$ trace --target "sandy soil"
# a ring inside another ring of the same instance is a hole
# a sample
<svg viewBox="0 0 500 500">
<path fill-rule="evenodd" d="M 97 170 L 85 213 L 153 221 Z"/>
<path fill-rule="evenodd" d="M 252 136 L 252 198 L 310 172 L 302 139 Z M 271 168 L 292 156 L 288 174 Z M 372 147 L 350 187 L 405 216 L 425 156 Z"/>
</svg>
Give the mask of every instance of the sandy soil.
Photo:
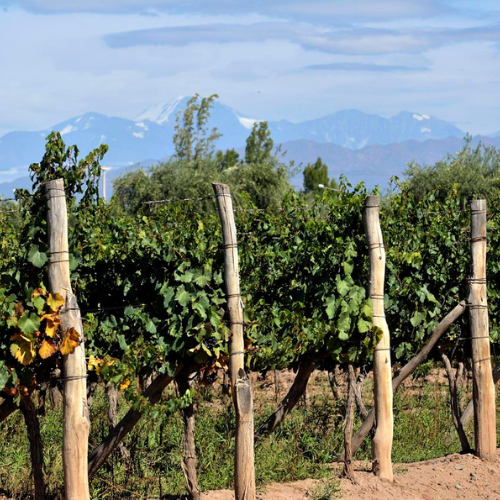
<svg viewBox="0 0 500 500">
<path fill-rule="evenodd" d="M 446 457 L 419 463 L 394 465 L 395 479 L 393 484 L 378 479 L 369 472 L 369 464 L 362 462 L 355 463 L 355 485 L 345 478 L 340 480 L 341 496 L 343 500 L 452 500 L 464 499 L 473 500 L 479 499 L 500 500 L 500 448 L 497 462 L 493 464 L 485 462 L 470 454 L 461 455 L 455 454 Z M 311 491 L 320 481 L 306 480 L 292 483 L 269 485 L 257 495 L 258 500 L 306 500 L 313 497 Z M 202 499 L 207 500 L 234 500 L 234 493 L 227 490 L 204 493 Z M 337 463 L 332 470 L 334 477 L 338 476 Z"/>
</svg>

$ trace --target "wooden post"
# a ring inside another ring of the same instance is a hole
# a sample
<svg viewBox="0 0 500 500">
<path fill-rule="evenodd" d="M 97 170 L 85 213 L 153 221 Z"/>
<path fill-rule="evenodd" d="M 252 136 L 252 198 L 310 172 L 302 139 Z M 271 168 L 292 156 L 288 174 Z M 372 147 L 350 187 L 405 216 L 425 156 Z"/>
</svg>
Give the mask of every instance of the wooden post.
<svg viewBox="0 0 500 500">
<path fill-rule="evenodd" d="M 302 361 L 293 383 L 288 392 L 276 409 L 257 430 L 255 434 L 255 439 L 257 440 L 270 434 L 280 425 L 296 405 L 300 399 L 305 393 L 308 382 L 311 375 L 315 369 L 317 362 L 322 358 L 308 357 Z"/>
<path fill-rule="evenodd" d="M 369 247 L 370 269 L 370 278 L 369 295 L 373 304 L 373 325 L 381 329 L 384 334 L 374 350 L 374 393 L 375 415 L 375 432 L 372 442 L 372 453 L 373 459 L 372 468 L 374 473 L 383 479 L 393 481 L 393 475 L 391 457 L 393 434 L 393 399 L 390 348 L 390 339 L 388 327 L 385 317 L 384 306 L 385 252 L 379 218 L 380 196 L 368 196 L 365 205 L 365 229 Z"/>
<path fill-rule="evenodd" d="M 407 379 L 426 358 L 439 339 L 458 318 L 462 315 L 466 308 L 466 302 L 462 301 L 451 311 L 443 319 L 436 327 L 433 332 L 427 343 L 418 354 L 413 357 L 407 364 L 396 373 L 392 381 L 392 386 L 393 392 L 396 391 L 403 381 Z M 369 412 L 365 420 L 354 436 L 352 445 L 353 453 L 355 453 L 369 433 L 374 424 L 374 409 L 372 408 Z M 338 459 L 342 462 L 344 454 L 342 453 Z"/>
<path fill-rule="evenodd" d="M 225 253 L 225 277 L 231 334 L 230 343 L 230 372 L 233 401 L 236 413 L 235 500 L 255 500 L 254 436 L 253 399 L 251 383 L 244 369 L 243 305 L 241 300 L 239 280 L 239 273 L 236 228 L 230 191 L 227 185 L 214 183 L 213 187 L 217 201 L 222 228 Z"/>
<path fill-rule="evenodd" d="M 71 327 L 79 334 L 79 342 L 73 353 L 63 356 L 64 397 L 63 414 L 63 463 L 66 500 L 89 500 L 88 471 L 88 441 L 90 426 L 87 404 L 86 378 L 87 374 L 83 333 L 80 311 L 76 299 L 71 290 L 68 243 L 68 221 L 63 178 L 46 182 L 46 190 L 48 197 L 48 227 L 50 258 L 48 271 L 50 291 L 61 295 L 66 302 L 60 313 L 63 337 Z"/>
<path fill-rule="evenodd" d="M 348 394 L 346 406 L 346 412 L 344 428 L 344 447 L 345 453 L 343 475 L 349 479 L 354 483 L 355 482 L 353 465 L 352 462 L 352 437 L 354 422 L 355 391 L 356 389 L 356 376 L 353 364 L 349 362 L 348 367 Z"/>
<path fill-rule="evenodd" d="M 471 270 L 468 301 L 470 322 L 472 349 L 473 381 L 473 394 L 475 422 L 475 446 L 477 456 L 488 461 L 495 461 L 497 457 L 496 452 L 496 426 L 495 403 L 495 391 L 492 373 L 489 334 L 487 297 L 486 276 L 486 200 L 474 200 L 470 202 L 471 214 Z"/>
<path fill-rule="evenodd" d="M 42 440 L 40 430 L 40 424 L 35 406 L 30 395 L 21 397 L 20 408 L 24 418 L 27 430 L 28 438 L 30 445 L 30 451 L 35 490 L 34 500 L 45 500 L 45 485 L 43 467 L 43 451 Z"/>
<path fill-rule="evenodd" d="M 197 457 L 194 433 L 195 433 L 195 424 L 194 403 L 190 403 L 187 407 L 183 409 L 183 416 L 184 430 L 182 442 L 183 450 L 183 457 L 181 465 L 186 481 L 186 487 L 188 491 L 188 496 L 189 500 L 201 500 L 201 494 L 197 478 Z M 184 395 L 191 387 L 191 382 L 188 376 L 178 376 L 176 380 L 179 390 L 179 394 Z"/>
</svg>

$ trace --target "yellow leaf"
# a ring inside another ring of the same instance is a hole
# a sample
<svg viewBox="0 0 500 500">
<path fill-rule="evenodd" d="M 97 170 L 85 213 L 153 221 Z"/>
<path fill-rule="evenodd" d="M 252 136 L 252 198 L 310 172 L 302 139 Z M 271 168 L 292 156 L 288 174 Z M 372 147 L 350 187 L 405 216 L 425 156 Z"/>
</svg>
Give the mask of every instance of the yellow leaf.
<svg viewBox="0 0 500 500">
<path fill-rule="evenodd" d="M 16 334 L 11 338 L 14 342 L 11 346 L 11 352 L 15 359 L 25 366 L 31 363 L 36 355 L 35 346 L 33 341 L 27 337 L 21 334 Z"/>
<path fill-rule="evenodd" d="M 79 345 L 80 334 L 75 330 L 76 329 L 72 327 L 68 329 L 68 330 L 60 346 L 60 351 L 63 356 L 74 352 L 75 348 Z"/>
<path fill-rule="evenodd" d="M 126 379 L 120 383 L 119 389 L 122 390 L 123 390 L 130 386 L 130 380 L 128 379 Z"/>
<path fill-rule="evenodd" d="M 14 307 L 14 314 L 13 316 L 17 318 L 21 318 L 24 312 L 24 307 L 22 303 L 16 303 Z"/>
<path fill-rule="evenodd" d="M 101 367 L 103 363 L 103 360 L 95 357 L 92 354 L 89 358 L 88 365 L 88 370 L 90 371 L 95 370 L 96 373 L 99 377 L 100 373 Z"/>
<path fill-rule="evenodd" d="M 42 343 L 39 349 L 39 354 L 42 359 L 46 359 L 53 355 L 57 350 L 57 348 L 53 341 L 49 339 L 45 339 Z"/>
<path fill-rule="evenodd" d="M 36 298 L 40 296 L 44 296 L 45 297 L 47 293 L 45 289 L 40 287 L 40 288 L 35 289 L 33 293 L 33 298 Z"/>
<path fill-rule="evenodd" d="M 58 312 L 60 308 L 64 305 L 64 299 L 60 294 L 56 293 L 54 294 L 49 294 L 49 295 L 47 299 L 47 304 L 53 312 Z"/>
<path fill-rule="evenodd" d="M 51 314 L 46 314 L 41 317 L 41 320 L 47 320 L 46 325 L 45 331 L 46 335 L 53 338 L 56 335 L 58 327 L 61 325 L 61 320 L 58 314 L 57 313 L 53 313 Z"/>
</svg>

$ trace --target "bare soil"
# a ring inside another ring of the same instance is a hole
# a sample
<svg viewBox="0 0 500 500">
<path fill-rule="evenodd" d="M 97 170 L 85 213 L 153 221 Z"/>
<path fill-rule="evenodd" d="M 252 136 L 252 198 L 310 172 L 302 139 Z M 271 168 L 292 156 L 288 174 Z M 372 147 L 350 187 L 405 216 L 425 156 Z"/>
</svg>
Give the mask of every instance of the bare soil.
<svg viewBox="0 0 500 500">
<path fill-rule="evenodd" d="M 346 500 L 454 500 L 462 499 L 473 500 L 479 499 L 500 500 L 500 449 L 496 451 L 499 459 L 494 463 L 485 462 L 470 454 L 454 454 L 438 459 L 417 463 L 394 465 L 395 479 L 392 484 L 377 478 L 369 470 L 370 464 L 363 462 L 355 462 L 355 485 L 347 479 L 340 479 L 340 489 L 339 498 Z M 312 490 L 318 487 L 319 480 L 304 480 L 291 483 L 267 485 L 257 496 L 258 500 L 300 500 L 315 499 Z M 234 492 L 227 490 L 207 492 L 201 497 L 205 500 L 234 500 Z M 341 467 L 335 463 L 332 467 L 332 477 L 338 477 Z"/>
</svg>

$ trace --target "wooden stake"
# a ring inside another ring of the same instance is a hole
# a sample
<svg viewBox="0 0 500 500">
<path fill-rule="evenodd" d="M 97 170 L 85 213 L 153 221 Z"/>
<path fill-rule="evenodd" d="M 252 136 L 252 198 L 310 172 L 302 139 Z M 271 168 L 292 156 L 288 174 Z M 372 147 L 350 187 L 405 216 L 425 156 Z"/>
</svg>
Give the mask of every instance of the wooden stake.
<svg viewBox="0 0 500 500">
<path fill-rule="evenodd" d="M 475 446 L 477 456 L 488 461 L 495 461 L 497 457 L 496 450 L 496 426 L 495 403 L 495 391 L 492 373 L 489 334 L 486 277 L 486 200 L 474 200 L 470 202 L 471 214 L 471 271 L 468 300 L 472 349 L 473 379 L 473 395 L 475 414 Z"/>
<path fill-rule="evenodd" d="M 392 381 L 393 392 L 395 392 L 405 379 L 406 380 L 425 359 L 440 338 L 455 321 L 462 315 L 466 308 L 466 302 L 462 301 L 437 325 L 427 343 L 418 354 L 413 357 L 402 369 L 398 371 Z M 374 410 L 371 408 L 365 420 L 354 436 L 352 445 L 353 453 L 355 453 L 369 433 L 373 426 L 374 422 Z M 344 461 L 344 452 L 339 457 L 339 461 Z"/>
<path fill-rule="evenodd" d="M 217 201 L 222 228 L 225 253 L 225 275 L 231 335 L 230 344 L 230 372 L 233 401 L 235 407 L 236 417 L 235 484 L 235 500 L 255 500 L 254 436 L 253 399 L 251 383 L 244 369 L 243 305 L 241 300 L 239 280 L 239 273 L 236 228 L 230 191 L 227 185 L 214 183 L 213 187 Z"/>
<path fill-rule="evenodd" d="M 45 500 L 45 486 L 43 468 L 43 448 L 40 430 L 40 424 L 35 406 L 30 395 L 21 397 L 20 408 L 24 418 L 27 430 L 28 438 L 30 445 L 30 451 L 35 490 L 34 500 Z"/>
<path fill-rule="evenodd" d="M 195 424 L 194 403 L 190 403 L 187 407 L 183 409 L 183 416 L 184 430 L 182 442 L 183 450 L 183 457 L 181 465 L 186 481 L 186 487 L 188 491 L 188 496 L 189 500 L 201 500 L 201 494 L 197 478 L 197 457 L 194 433 L 195 433 Z M 180 394 L 183 395 L 191 388 L 191 382 L 189 377 L 179 376 L 176 379 Z"/>
<path fill-rule="evenodd" d="M 474 413 L 474 402 L 472 398 L 468 404 L 462 415 L 461 420 L 463 427 L 466 427 L 473 417 Z M 492 369 L 492 375 L 494 384 L 496 385 L 500 379 L 500 362 Z M 1 423 L 1 416 L 0 421 Z"/>
<path fill-rule="evenodd" d="M 450 403 L 452 415 L 452 420 L 458 435 L 462 448 L 462 452 L 470 453 L 470 445 L 461 421 L 459 398 L 459 377 L 455 375 L 450 360 L 441 346 L 438 346 L 438 350 L 444 365 L 448 377 L 448 381 L 450 397 Z"/>
<path fill-rule="evenodd" d="M 374 392 L 375 414 L 375 434 L 372 441 L 372 451 L 373 459 L 372 468 L 374 473 L 383 479 L 393 481 L 393 475 L 391 457 L 393 434 L 393 399 L 390 348 L 390 337 L 384 311 L 385 252 L 379 218 L 380 196 L 368 196 L 365 205 L 365 229 L 369 247 L 370 267 L 370 280 L 369 295 L 373 304 L 373 325 L 381 329 L 384 334 L 374 350 Z"/>
<path fill-rule="evenodd" d="M 355 483 L 354 472 L 352 460 L 353 453 L 352 450 L 352 437 L 354 421 L 355 392 L 356 390 L 356 375 L 352 363 L 348 363 L 348 394 L 346 406 L 346 410 L 344 434 L 344 447 L 345 453 L 343 475 Z"/>
<path fill-rule="evenodd" d="M 303 360 L 300 366 L 294 381 L 287 394 L 280 403 L 276 409 L 256 431 L 255 436 L 256 440 L 271 434 L 284 420 L 296 405 L 300 399 L 304 394 L 310 377 L 316 367 L 317 362 L 320 358 L 308 357 Z"/>
<path fill-rule="evenodd" d="M 46 182 L 46 190 L 48 197 L 48 226 L 50 257 L 48 273 L 51 293 L 59 293 L 66 301 L 60 314 L 63 333 L 65 335 L 69 328 L 74 328 L 81 338 L 73 353 L 63 356 L 64 395 L 63 418 L 63 463 L 66 500 L 89 500 L 88 471 L 88 441 L 90 426 L 87 404 L 86 375 L 87 376 L 83 331 L 79 307 L 71 290 L 68 243 L 68 219 L 63 178 Z"/>
<path fill-rule="evenodd" d="M 110 454 L 118 447 L 121 442 L 142 418 L 142 413 L 132 407 L 114 428 L 110 431 L 108 435 L 92 452 L 89 458 L 89 479 L 93 478 L 99 469 L 106 461 Z M 181 362 L 177 368 L 173 376 L 166 373 L 158 375 L 142 395 L 148 399 L 151 405 L 155 405 L 160 401 L 163 391 L 174 379 L 184 367 Z M 188 375 L 191 372 L 187 370 Z"/>
</svg>

